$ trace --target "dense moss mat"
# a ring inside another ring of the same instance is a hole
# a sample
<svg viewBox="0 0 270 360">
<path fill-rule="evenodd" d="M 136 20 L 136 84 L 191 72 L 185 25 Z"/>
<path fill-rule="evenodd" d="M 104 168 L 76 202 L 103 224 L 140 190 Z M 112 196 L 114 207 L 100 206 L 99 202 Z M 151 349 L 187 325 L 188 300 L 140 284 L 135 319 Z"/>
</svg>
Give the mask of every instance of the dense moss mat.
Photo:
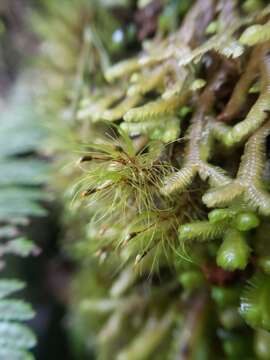
<svg viewBox="0 0 270 360">
<path fill-rule="evenodd" d="M 46 151 L 54 156 L 56 170 L 51 181 L 65 207 L 63 218 L 63 248 L 79 266 L 73 278 L 70 300 L 69 327 L 75 344 L 96 352 L 98 359 L 136 360 L 147 359 L 270 359 L 269 274 L 270 249 L 268 244 L 270 205 L 267 141 L 270 129 L 270 25 L 269 21 L 270 7 L 262 1 L 218 1 L 208 0 L 186 1 L 75 1 L 67 0 L 63 2 L 45 1 L 43 12 L 33 14 L 32 24 L 41 38 L 41 53 L 38 62 L 42 93 L 38 97 L 40 107 L 47 116 L 52 135 Z"/>
</svg>

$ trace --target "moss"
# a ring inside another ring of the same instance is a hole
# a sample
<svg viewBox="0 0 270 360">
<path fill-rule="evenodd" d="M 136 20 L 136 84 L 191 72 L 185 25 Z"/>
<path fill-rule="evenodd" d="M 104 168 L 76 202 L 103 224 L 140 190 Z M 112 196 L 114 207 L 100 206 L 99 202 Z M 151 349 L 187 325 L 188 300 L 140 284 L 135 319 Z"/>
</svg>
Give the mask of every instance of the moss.
<svg viewBox="0 0 270 360">
<path fill-rule="evenodd" d="M 154 38 L 145 40 L 138 55 L 134 54 L 137 43 L 122 44 L 118 55 L 123 60 L 109 67 L 115 56 L 110 48 L 111 25 L 98 18 L 92 22 L 96 9 L 89 1 L 87 23 L 78 23 L 77 15 L 83 10 L 83 3 L 66 2 L 64 8 L 72 9 L 72 23 L 65 35 L 77 42 L 81 51 L 74 51 L 67 40 L 60 42 L 70 55 L 62 54 L 62 59 L 72 60 L 73 66 L 59 73 L 60 85 L 48 88 L 47 103 L 59 93 L 62 100 L 53 114 L 52 131 L 60 126 L 60 134 L 68 131 L 74 141 L 61 148 L 59 139 L 55 141 L 56 154 L 65 168 L 57 174 L 60 192 L 67 192 L 66 211 L 69 217 L 66 247 L 71 255 L 75 255 L 81 272 L 74 278 L 74 291 L 72 299 L 72 315 L 93 338 L 100 359 L 170 359 L 180 355 L 184 358 L 254 358 L 254 349 L 243 345 L 255 327 L 269 328 L 266 299 L 269 293 L 267 267 L 264 260 L 269 254 L 260 250 L 260 244 L 264 241 L 261 230 L 270 215 L 266 146 L 266 140 L 269 133 L 270 76 L 269 67 L 269 6 L 255 6 L 256 11 L 247 14 L 250 4 L 243 7 L 241 1 L 196 0 L 175 18 L 176 30 L 170 28 L 164 18 L 175 2 L 164 2 Z M 46 20 L 66 29 L 61 10 L 57 8 Z M 113 6 L 106 8 L 101 0 L 101 15 L 106 19 L 115 13 Z M 87 29 L 91 29 L 85 56 L 85 42 L 77 40 Z M 43 31 L 44 40 L 59 44 L 59 39 Z M 52 66 L 46 68 L 46 74 L 55 80 L 55 72 Z M 246 323 L 237 320 L 238 305 Z M 252 274 L 254 278 L 250 287 L 245 285 Z M 249 92 L 256 82 L 258 93 Z M 69 78 L 69 87 L 61 86 Z M 96 329 L 96 336 L 92 334 L 91 325 Z M 257 274 L 259 266 L 265 273 Z M 68 208 L 73 197 L 73 208 Z"/>
</svg>

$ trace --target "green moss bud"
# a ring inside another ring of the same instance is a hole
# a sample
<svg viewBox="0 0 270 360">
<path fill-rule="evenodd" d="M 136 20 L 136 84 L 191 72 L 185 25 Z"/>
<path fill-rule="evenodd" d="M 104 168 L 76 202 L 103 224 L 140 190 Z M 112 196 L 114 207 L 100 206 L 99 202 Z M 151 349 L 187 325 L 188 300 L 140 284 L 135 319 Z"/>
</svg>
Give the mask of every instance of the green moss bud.
<svg viewBox="0 0 270 360">
<path fill-rule="evenodd" d="M 231 131 L 230 131 L 224 135 L 224 144 L 229 147 L 233 146 L 235 143 L 236 142 L 232 135 Z"/>
<path fill-rule="evenodd" d="M 238 303 L 239 297 L 239 290 L 235 288 L 217 287 L 212 287 L 211 292 L 211 297 L 217 304 L 220 307 L 230 306 Z"/>
<path fill-rule="evenodd" d="M 205 33 L 208 35 L 215 34 L 217 32 L 219 25 L 217 21 L 212 21 L 207 27 Z"/>
<path fill-rule="evenodd" d="M 227 209 L 216 209 L 212 211 L 208 214 L 209 222 L 212 223 L 216 223 L 229 218 L 233 216 L 235 213 L 234 211 Z"/>
<path fill-rule="evenodd" d="M 199 287 L 204 281 L 204 277 L 202 273 L 196 270 L 190 270 L 192 271 L 187 271 L 183 273 L 179 276 L 179 281 L 180 283 L 185 289 L 192 290 Z"/>
<path fill-rule="evenodd" d="M 269 34 L 264 32 L 265 28 L 264 25 L 257 24 L 249 27 L 244 31 L 239 39 L 239 42 L 244 45 L 251 46 L 261 43 L 269 39 Z"/>
<path fill-rule="evenodd" d="M 188 106 L 183 106 L 179 111 L 179 115 L 181 118 L 185 118 L 186 116 L 192 112 L 192 108 Z"/>
<path fill-rule="evenodd" d="M 197 79 L 193 81 L 190 87 L 190 88 L 192 91 L 196 91 L 202 88 L 206 85 L 206 81 L 203 79 Z"/>
<path fill-rule="evenodd" d="M 260 222 L 259 218 L 257 217 L 255 213 L 249 212 L 245 212 L 237 215 L 234 223 L 235 223 L 236 228 L 241 231 L 248 231 L 259 226 Z"/>
<path fill-rule="evenodd" d="M 217 258 L 217 264 L 224 269 L 229 271 L 233 271 L 238 269 L 243 270 L 247 265 L 250 252 L 250 249 L 246 242 L 245 238 L 242 233 L 234 229 L 230 229 L 226 234 L 225 238 L 218 251 Z"/>
</svg>

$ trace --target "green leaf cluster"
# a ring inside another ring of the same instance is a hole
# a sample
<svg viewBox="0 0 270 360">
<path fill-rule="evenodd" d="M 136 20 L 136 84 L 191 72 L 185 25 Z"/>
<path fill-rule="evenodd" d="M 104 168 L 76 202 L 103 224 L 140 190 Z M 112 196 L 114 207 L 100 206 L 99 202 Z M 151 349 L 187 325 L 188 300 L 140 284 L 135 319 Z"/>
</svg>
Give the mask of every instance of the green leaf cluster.
<svg viewBox="0 0 270 360">
<path fill-rule="evenodd" d="M 30 98 L 30 90 L 24 85 L 27 79 L 22 79 L 15 87 L 14 91 L 1 110 L 2 120 L 0 127 L 0 234 L 0 247 L 1 269 L 8 263 L 7 255 L 26 257 L 30 255 L 35 255 L 40 251 L 34 243 L 23 236 L 22 227 L 28 223 L 30 217 L 43 216 L 47 213 L 40 202 L 48 197 L 40 187 L 48 178 L 48 166 L 46 162 L 38 158 L 37 153 L 39 151 L 41 142 L 45 135 L 45 131 L 37 125 Z M 16 279 L 0 279 L 0 359 L 25 360 L 34 359 L 30 351 L 36 344 L 36 337 L 28 326 L 22 323 L 33 318 L 35 314 L 30 304 L 22 300 L 10 298 L 13 293 L 23 289 L 27 285 Z"/>
</svg>

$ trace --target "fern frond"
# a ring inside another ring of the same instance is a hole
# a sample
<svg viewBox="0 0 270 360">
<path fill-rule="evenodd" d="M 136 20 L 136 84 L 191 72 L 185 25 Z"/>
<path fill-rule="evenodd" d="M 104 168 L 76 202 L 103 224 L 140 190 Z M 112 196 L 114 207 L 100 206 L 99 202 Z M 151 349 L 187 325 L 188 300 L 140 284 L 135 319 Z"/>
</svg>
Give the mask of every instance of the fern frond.
<svg viewBox="0 0 270 360">
<path fill-rule="evenodd" d="M 0 358 L 4 359 L 21 360 L 34 360 L 34 356 L 30 353 L 26 351 L 20 349 L 8 348 L 2 348 L 4 349 L 0 349 Z"/>
<path fill-rule="evenodd" d="M 1 170 L 0 179 L 0 186 L 15 185 L 26 185 L 28 184 L 33 186 L 42 184 L 48 177 L 48 170 L 49 168 L 47 163 L 39 160 L 29 158 L 29 159 L 0 159 L 0 166 Z M 20 172 L 20 178 L 15 176 Z"/>
<path fill-rule="evenodd" d="M 36 345 L 36 337 L 28 327 L 20 324 L 21 321 L 30 320 L 35 316 L 31 306 L 27 303 L 20 300 L 6 299 L 7 296 L 15 292 L 24 288 L 25 284 L 21 281 L 10 279 L 0 280 L 0 349 L 0 358 L 3 353 L 5 359 L 32 359 L 32 356 L 26 351 Z"/>
<path fill-rule="evenodd" d="M 27 216 L 43 216 L 47 214 L 46 210 L 42 206 L 37 203 L 37 200 L 41 200 L 41 198 L 36 200 L 36 199 L 27 198 L 27 190 L 26 192 L 26 196 L 15 197 L 18 193 L 14 187 L 5 189 L 4 191 L 3 187 L 0 191 L 1 198 L 0 199 L 0 217 L 1 221 L 10 222 L 14 222 L 16 218 L 21 219 Z"/>
<path fill-rule="evenodd" d="M 47 198 L 39 188 L 48 178 L 48 165 L 45 161 L 39 160 L 34 155 L 40 148 L 40 144 L 45 134 L 33 119 L 36 115 L 30 98 L 29 89 L 24 86 L 26 79 L 22 79 L 15 88 L 14 92 L 7 103 L 6 110 L 2 115 L 4 120 L 0 126 L 0 214 L 1 230 L 3 239 L 0 246 L 1 261 L 5 253 L 25 257 L 38 248 L 30 241 L 20 237 L 21 231 L 16 225 L 22 226 L 28 223 L 28 217 L 42 216 L 47 213 L 38 202 Z M 1 279 L 0 287 L 0 358 L 7 359 L 33 359 L 32 355 L 26 351 L 36 345 L 36 337 L 29 328 L 19 322 L 32 319 L 34 315 L 31 305 L 21 300 L 9 299 L 8 296 L 24 288 L 25 284 L 19 280 L 11 279 Z M 24 155 L 29 153 L 32 155 L 24 159 Z"/>
<path fill-rule="evenodd" d="M 0 247 L 2 254 L 11 254 L 23 257 L 27 257 L 30 255 L 34 255 L 39 253 L 39 250 L 37 246 L 35 246 L 33 242 L 25 238 L 21 237 L 19 238 L 15 238 L 11 240 L 10 240 L 3 245 L 0 245 Z"/>
<path fill-rule="evenodd" d="M 5 279 L 0 280 L 0 299 L 1 299 L 17 291 L 21 290 L 25 287 L 25 283 L 19 280 L 15 279 Z"/>
<path fill-rule="evenodd" d="M 11 351 L 16 349 L 20 350 L 21 349 L 26 349 L 34 347 L 36 344 L 36 339 L 34 335 L 30 329 L 23 325 L 15 323 L 7 322 L 0 322 L 0 346 L 2 350 L 6 349 L 7 353 L 11 348 Z"/>
<path fill-rule="evenodd" d="M 0 300 L 0 322 L 3 321 L 24 321 L 32 319 L 34 316 L 34 312 L 29 304 L 23 301 L 19 300 L 16 300 L 7 299 L 3 300 Z"/>
</svg>

